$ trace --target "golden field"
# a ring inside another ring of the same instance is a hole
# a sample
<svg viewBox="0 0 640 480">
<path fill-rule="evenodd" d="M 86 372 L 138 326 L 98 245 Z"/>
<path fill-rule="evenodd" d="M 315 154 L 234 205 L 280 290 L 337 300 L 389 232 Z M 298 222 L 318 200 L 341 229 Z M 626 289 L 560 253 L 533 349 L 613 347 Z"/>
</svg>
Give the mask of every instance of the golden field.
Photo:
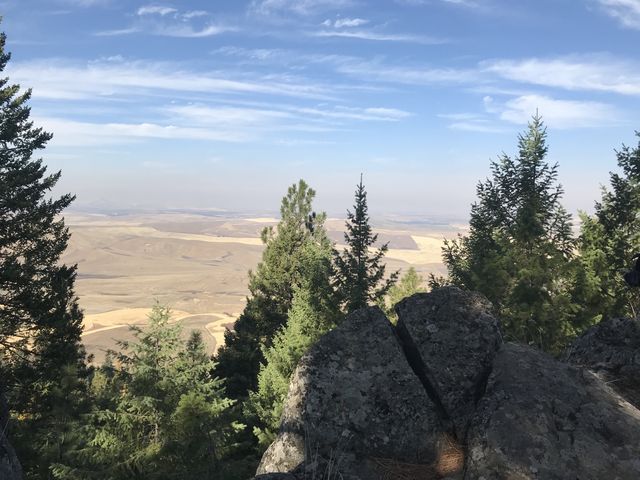
<svg viewBox="0 0 640 480">
<path fill-rule="evenodd" d="M 83 339 L 88 352 L 94 355 L 96 363 L 102 361 L 106 349 L 118 349 L 117 340 L 131 340 L 128 325 L 144 325 L 151 308 L 156 301 L 170 306 L 173 312 L 173 320 L 182 324 L 186 334 L 193 329 L 200 330 L 211 352 L 222 344 L 225 329 L 231 327 L 243 308 L 247 294 L 248 271 L 256 266 L 260 260 L 263 247 L 259 236 L 265 226 L 277 224 L 277 220 L 269 217 L 245 217 L 206 212 L 196 213 L 139 213 L 113 215 L 76 213 L 65 215 L 72 235 L 64 262 L 79 265 L 76 290 L 85 314 L 85 328 Z M 388 271 L 408 268 L 411 264 L 424 275 L 443 272 L 440 255 L 443 238 L 453 237 L 460 228 L 396 222 L 388 219 L 382 221 L 377 231 L 381 242 L 390 242 L 387 258 Z M 329 219 L 326 224 L 331 238 L 340 246 L 345 221 L 338 219 Z"/>
</svg>

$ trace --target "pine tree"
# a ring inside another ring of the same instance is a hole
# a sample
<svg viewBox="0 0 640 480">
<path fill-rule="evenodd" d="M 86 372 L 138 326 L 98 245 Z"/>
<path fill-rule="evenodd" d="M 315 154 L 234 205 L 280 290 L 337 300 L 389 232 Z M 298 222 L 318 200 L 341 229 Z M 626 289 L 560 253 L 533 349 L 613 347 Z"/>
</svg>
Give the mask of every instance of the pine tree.
<svg viewBox="0 0 640 480">
<path fill-rule="evenodd" d="M 360 182 L 357 186 L 355 194 L 354 212 L 347 211 L 346 231 L 344 235 L 346 246 L 342 253 L 335 251 L 334 256 L 335 273 L 333 282 L 339 299 L 347 313 L 379 302 L 387 293 L 397 280 L 398 272 L 392 273 L 389 278 L 385 278 L 385 265 L 382 261 L 388 249 L 388 243 L 383 244 L 377 251 L 371 253 L 371 249 L 377 241 L 378 235 L 373 233 L 369 221 L 367 198 L 361 175 Z"/>
<path fill-rule="evenodd" d="M 610 173 L 610 189 L 603 189 L 601 201 L 595 204 L 595 215 L 581 214 L 581 225 L 578 246 L 579 251 L 580 275 L 576 280 L 575 295 L 577 302 L 584 306 L 580 313 L 583 323 L 587 325 L 606 318 L 636 316 L 640 308 L 640 293 L 628 287 L 623 280 L 623 273 L 634 266 L 633 256 L 640 252 L 640 140 L 635 148 L 624 146 L 616 153 L 618 166 L 622 173 Z"/>
<path fill-rule="evenodd" d="M 60 214 L 75 199 L 71 194 L 52 199 L 49 194 L 60 178 L 60 172 L 49 174 L 41 159 L 33 158 L 35 153 L 44 148 L 52 136 L 29 121 L 31 89 L 20 93 L 20 86 L 10 84 L 7 77 L 0 80 L 0 376 L 5 384 L 10 410 L 21 420 L 10 433 L 29 478 L 47 478 L 48 462 L 61 456 L 70 421 L 83 409 L 84 384 L 80 379 L 85 375 L 84 352 L 81 346 L 82 316 L 73 290 L 77 267 L 62 265 L 61 256 L 67 247 L 69 233 Z M 0 34 L 0 71 L 4 71 L 11 54 L 5 52 L 6 36 Z"/>
<path fill-rule="evenodd" d="M 327 247 L 330 243 L 323 225 L 326 218 L 326 214 L 315 214 L 312 207 L 315 191 L 308 186 L 303 179 L 296 184 L 292 185 L 283 199 L 280 211 L 281 218 L 277 228 L 265 228 L 262 233 L 262 239 L 265 246 L 262 259 L 255 272 L 250 272 L 249 289 L 251 294 L 243 313 L 236 322 L 233 331 L 225 332 L 225 345 L 218 351 L 216 375 L 226 379 L 227 391 L 231 398 L 240 399 L 246 397 L 249 391 L 257 389 L 257 379 L 260 363 L 263 359 L 262 348 L 270 345 L 273 337 L 286 321 L 288 312 L 291 307 L 295 289 L 300 285 L 302 278 L 302 266 L 304 262 L 303 247 L 309 243 Z"/>
<path fill-rule="evenodd" d="M 397 315 L 394 310 L 395 305 L 403 299 L 417 293 L 426 291 L 425 282 L 423 277 L 417 273 L 415 267 L 411 266 L 404 275 L 402 275 L 397 283 L 390 288 L 387 295 L 381 303 L 381 307 L 389 319 L 394 323 L 397 321 Z"/>
<path fill-rule="evenodd" d="M 75 480 L 90 478 L 109 480 L 193 478 L 219 480 L 223 472 L 222 460 L 228 455 L 234 432 L 241 426 L 232 424 L 227 416 L 233 402 L 225 397 L 222 381 L 210 375 L 214 366 L 206 352 L 201 336 L 193 332 L 187 341 L 183 340 L 181 325 L 171 322 L 170 309 L 156 304 L 145 327 L 131 327 L 135 341 L 119 343 L 122 351 L 111 353 L 113 361 L 109 361 L 94 375 L 93 390 L 96 400 L 96 408 L 89 416 L 84 428 L 85 441 L 73 452 L 73 462 L 55 464 L 53 471 L 56 479 Z"/>
<path fill-rule="evenodd" d="M 509 338 L 557 353 L 570 337 L 576 333 L 573 315 L 576 307 L 571 301 L 570 287 L 574 269 L 573 252 L 575 242 L 572 236 L 571 219 L 560 203 L 563 190 L 557 182 L 558 164 L 547 164 L 546 130 L 540 117 L 536 115 L 530 123 L 527 132 L 519 137 L 517 157 L 513 159 L 505 155 L 491 165 L 492 177 L 479 184 L 477 190 L 478 202 L 472 205 L 469 236 L 445 242 L 443 257 L 449 272 L 449 281 L 460 286 L 481 292 L 492 301 L 503 321 L 505 332 Z"/>
<path fill-rule="evenodd" d="M 331 248 L 327 245 L 308 244 L 304 248 L 303 256 L 304 260 L 301 265 L 303 279 L 300 285 L 296 287 L 286 323 L 275 336 L 271 347 L 263 349 L 264 360 L 261 365 L 258 377 L 258 389 L 251 394 L 244 407 L 245 416 L 258 419 L 253 430 L 259 441 L 261 447 L 266 448 L 274 438 L 279 426 L 284 401 L 288 390 L 290 378 L 300 359 L 319 338 L 337 324 L 340 312 L 334 298 L 334 294 L 330 284 L 331 268 Z"/>
</svg>

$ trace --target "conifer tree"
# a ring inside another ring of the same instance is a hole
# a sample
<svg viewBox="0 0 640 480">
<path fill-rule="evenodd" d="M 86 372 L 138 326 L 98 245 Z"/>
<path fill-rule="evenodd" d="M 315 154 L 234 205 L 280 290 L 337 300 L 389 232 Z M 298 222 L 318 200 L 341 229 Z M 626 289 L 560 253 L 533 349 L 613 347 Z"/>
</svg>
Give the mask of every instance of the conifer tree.
<svg viewBox="0 0 640 480">
<path fill-rule="evenodd" d="M 325 214 L 315 214 L 312 207 L 315 191 L 308 186 L 303 179 L 289 188 L 287 194 L 282 200 L 280 212 L 281 218 L 276 228 L 265 228 L 262 233 L 262 239 L 265 246 L 261 261 L 255 272 L 250 272 L 249 289 L 251 294 L 243 313 L 236 322 L 233 331 L 225 332 L 225 345 L 218 351 L 216 375 L 226 379 L 227 392 L 232 398 L 239 399 L 247 396 L 249 391 L 256 389 L 260 363 L 263 359 L 262 352 L 263 347 L 270 346 L 273 336 L 286 322 L 288 312 L 291 307 L 295 289 L 301 284 L 304 259 L 303 248 L 307 243 L 327 247 L 331 244 L 324 228 Z"/>
<path fill-rule="evenodd" d="M 273 440 L 278 429 L 284 401 L 288 390 L 290 378 L 300 359 L 313 344 L 325 333 L 336 325 L 340 314 L 330 283 L 331 269 L 331 248 L 327 245 L 308 244 L 304 247 L 303 256 L 304 260 L 301 264 L 303 278 L 300 285 L 296 287 L 286 323 L 276 334 L 270 348 L 263 347 L 264 360 L 261 365 L 258 377 L 258 389 L 251 394 L 244 408 L 245 415 L 257 419 L 254 432 L 258 439 L 261 447 L 266 448 Z"/>
<path fill-rule="evenodd" d="M 334 251 L 334 257 L 335 273 L 333 283 L 342 306 L 349 312 L 377 303 L 383 298 L 396 281 L 399 272 L 392 273 L 389 278 L 385 278 L 385 265 L 382 261 L 388 249 L 388 243 L 383 244 L 377 251 L 371 252 L 372 248 L 377 241 L 378 235 L 373 233 L 368 213 L 367 198 L 361 175 L 360 183 L 356 186 L 354 211 L 347 211 L 346 231 L 344 235 L 346 247 L 342 252 Z"/>
<path fill-rule="evenodd" d="M 423 277 L 417 273 L 415 267 L 411 266 L 400 278 L 398 282 L 390 288 L 387 295 L 381 305 L 381 307 L 389 319 L 394 323 L 397 321 L 397 315 L 394 310 L 395 305 L 403 299 L 417 293 L 427 291 Z"/>
<path fill-rule="evenodd" d="M 640 293 L 628 287 L 623 280 L 623 273 L 634 266 L 633 256 L 640 252 L 640 140 L 635 148 L 624 146 L 616 153 L 618 166 L 622 173 L 610 173 L 610 189 L 603 188 L 601 201 L 595 203 L 595 211 L 593 215 L 581 214 L 581 225 L 578 245 L 580 268 L 576 279 L 574 295 L 583 308 L 580 313 L 581 319 L 586 326 L 605 318 L 636 316 L 640 310 Z"/>
<path fill-rule="evenodd" d="M 60 172 L 49 174 L 41 159 L 34 158 L 36 152 L 43 149 L 52 136 L 30 120 L 30 90 L 21 92 L 19 85 L 11 84 L 7 77 L 0 80 L 0 376 L 5 384 L 9 407 L 20 422 L 9 432 L 29 478 L 46 478 L 49 462 L 61 455 L 71 420 L 82 410 L 84 403 L 84 352 L 81 346 L 82 316 L 73 290 L 77 267 L 63 265 L 61 256 L 67 247 L 69 233 L 60 214 L 75 199 L 71 194 L 52 199 L 49 194 L 60 178 Z M 11 55 L 5 51 L 6 36 L 0 35 L 0 71 L 4 71 Z"/>
<path fill-rule="evenodd" d="M 477 186 L 478 201 L 472 206 L 469 236 L 445 242 L 443 257 L 449 272 L 449 281 L 457 285 L 481 292 L 492 301 L 503 321 L 505 332 L 509 338 L 557 353 L 570 337 L 576 333 L 573 315 L 576 307 L 571 301 L 570 285 L 574 266 L 572 259 L 575 242 L 572 236 L 570 217 L 560 203 L 563 190 L 557 182 L 558 164 L 550 165 L 544 160 L 547 154 L 546 131 L 540 117 L 536 114 L 530 123 L 527 132 L 519 137 L 517 158 L 504 155 L 491 165 L 492 177 Z"/>
<path fill-rule="evenodd" d="M 193 332 L 186 342 L 182 337 L 180 323 L 171 323 L 170 309 L 156 304 L 149 318 L 147 327 L 131 326 L 135 339 L 131 342 L 120 342 L 121 352 L 111 352 L 113 362 L 109 361 L 97 371 L 91 384 L 96 400 L 96 409 L 89 414 L 83 429 L 84 441 L 71 453 L 72 461 L 55 465 L 53 469 L 54 477 L 61 480 L 102 479 L 106 480 L 195 478 L 217 480 L 223 473 L 222 461 L 229 453 L 234 433 L 240 426 L 232 424 L 227 415 L 233 402 L 225 397 L 222 381 L 211 375 L 213 365 L 199 333 Z"/>
</svg>

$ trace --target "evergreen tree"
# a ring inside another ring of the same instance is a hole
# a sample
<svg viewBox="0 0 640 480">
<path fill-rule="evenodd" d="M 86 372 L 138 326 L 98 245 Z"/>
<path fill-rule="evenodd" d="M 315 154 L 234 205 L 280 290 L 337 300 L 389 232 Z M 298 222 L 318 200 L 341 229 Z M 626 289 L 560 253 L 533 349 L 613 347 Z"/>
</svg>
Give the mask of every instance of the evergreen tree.
<svg viewBox="0 0 640 480">
<path fill-rule="evenodd" d="M 397 315 L 394 310 L 395 305 L 405 298 L 420 292 L 426 292 L 425 282 L 423 277 L 417 273 L 416 269 L 412 265 L 394 286 L 390 288 L 387 295 L 381 305 L 381 307 L 387 316 L 393 323 L 397 323 Z"/>
<path fill-rule="evenodd" d="M 281 218 L 277 228 L 265 228 L 262 233 L 262 239 L 265 246 L 262 259 L 255 272 L 250 272 L 249 289 L 251 294 L 243 313 L 236 322 L 233 331 L 225 332 L 225 344 L 218 352 L 216 374 L 226 380 L 227 392 L 231 397 L 237 399 L 246 397 L 249 391 L 257 389 L 257 379 L 260 363 L 263 359 L 262 348 L 270 345 L 273 337 L 286 321 L 288 312 L 291 306 L 295 289 L 301 284 L 304 259 L 303 247 L 308 244 L 328 246 L 330 242 L 324 228 L 325 214 L 315 214 L 312 207 L 315 191 L 308 186 L 303 179 L 297 184 L 292 185 L 283 199 L 280 211 Z"/>
<path fill-rule="evenodd" d="M 9 406 L 18 422 L 11 430 L 10 434 L 29 478 L 47 478 L 48 463 L 62 456 L 68 436 L 70 422 L 84 409 L 84 384 L 81 380 L 85 375 L 84 352 L 81 346 L 82 316 L 73 290 L 77 267 L 62 265 L 61 256 L 67 247 L 69 233 L 60 214 L 75 198 L 69 195 L 51 199 L 49 194 L 60 178 L 60 172 L 49 174 L 41 159 L 33 158 L 36 152 L 44 148 L 52 135 L 35 126 L 30 119 L 29 101 L 32 90 L 20 91 L 19 85 L 11 85 L 7 77 L 0 80 L 0 376 L 5 384 Z M 0 34 L 0 71 L 4 71 L 11 55 L 5 51 L 6 36 Z"/>
<path fill-rule="evenodd" d="M 335 251 L 334 256 L 335 273 L 333 283 L 342 306 L 349 312 L 380 302 L 396 281 L 399 272 L 392 273 L 389 278 L 385 279 L 385 264 L 381 262 L 388 249 L 388 243 L 383 244 L 375 253 L 370 251 L 377 241 L 378 235 L 373 233 L 369 221 L 367 198 L 361 175 L 360 182 L 357 186 L 355 196 L 354 212 L 347 211 L 346 231 L 344 235 L 346 246 L 342 253 Z"/>
<path fill-rule="evenodd" d="M 633 256 L 640 252 L 640 140 L 634 149 L 623 145 L 621 150 L 616 152 L 618 166 L 622 173 L 610 173 L 610 190 L 603 189 L 601 201 L 596 203 L 594 215 L 581 214 L 581 227 L 578 245 L 580 268 L 576 281 L 574 294 L 577 302 L 584 306 L 580 313 L 582 322 L 587 325 L 605 318 L 636 316 L 640 308 L 640 293 L 626 286 L 622 274 L 633 267 Z"/>
<path fill-rule="evenodd" d="M 469 236 L 445 242 L 443 257 L 449 272 L 449 281 L 460 286 L 481 292 L 492 301 L 503 321 L 505 332 L 509 338 L 557 353 L 575 332 L 574 313 L 577 307 L 571 301 L 571 282 L 574 269 L 572 258 L 575 242 L 572 236 L 570 217 L 559 202 L 563 192 L 557 181 L 557 164 L 551 165 L 544 160 L 547 154 L 546 131 L 540 117 L 536 115 L 530 123 L 527 132 L 519 137 L 518 156 L 514 159 L 504 155 L 491 165 L 492 177 L 477 186 L 478 202 L 472 205 Z"/>
<path fill-rule="evenodd" d="M 327 245 L 308 244 L 303 249 L 303 261 L 301 265 L 303 279 L 300 285 L 296 287 L 286 324 L 276 334 L 271 347 L 263 348 L 264 360 L 260 368 L 257 391 L 251 393 L 244 409 L 246 416 L 258 419 L 254 431 L 262 448 L 266 448 L 273 440 L 279 426 L 284 401 L 288 390 L 290 378 L 300 359 L 319 338 L 337 324 L 340 313 L 330 284 L 331 266 L 331 248 Z"/>
<path fill-rule="evenodd" d="M 206 352 L 200 333 L 193 332 L 187 341 L 182 339 L 180 324 L 170 322 L 170 310 L 157 305 L 150 314 L 148 327 L 131 327 L 135 338 L 134 342 L 120 342 L 121 352 L 110 352 L 115 363 L 109 361 L 95 374 L 92 385 L 97 407 L 90 415 L 84 428 L 85 442 L 73 452 L 73 462 L 57 464 L 53 470 L 55 478 L 63 480 L 98 479 L 110 480 L 131 479 L 169 479 L 182 478 L 219 479 L 223 473 L 222 461 L 229 453 L 234 431 L 240 426 L 231 424 L 227 416 L 233 402 L 225 397 L 222 381 L 211 376 L 213 364 Z"/>
</svg>

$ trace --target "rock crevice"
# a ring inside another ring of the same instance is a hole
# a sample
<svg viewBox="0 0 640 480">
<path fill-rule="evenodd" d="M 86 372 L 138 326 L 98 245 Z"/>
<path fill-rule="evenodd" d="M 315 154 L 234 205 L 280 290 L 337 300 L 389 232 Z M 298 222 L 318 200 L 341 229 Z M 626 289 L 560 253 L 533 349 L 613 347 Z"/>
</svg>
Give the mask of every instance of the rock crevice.
<svg viewBox="0 0 640 480">
<path fill-rule="evenodd" d="M 396 307 L 398 318 L 397 331 L 407 349 L 409 361 L 415 363 L 421 380 L 444 410 L 444 417 L 452 423 L 455 437 L 461 440 L 465 438 L 470 418 L 484 389 L 492 367 L 492 361 L 502 342 L 498 321 L 490 314 L 492 306 L 484 297 L 449 286 L 427 294 L 417 294 L 400 302 Z"/>
<path fill-rule="evenodd" d="M 264 455 L 258 473 L 267 474 L 258 478 L 296 480 L 323 477 L 330 470 L 344 480 L 412 479 L 489 480 L 548 480 L 572 478 L 630 480 L 640 478 L 640 416 L 636 394 L 640 392 L 637 369 L 640 365 L 640 325 L 637 320 L 601 324 L 578 340 L 568 360 L 580 366 L 569 365 L 527 346 L 502 342 L 499 323 L 491 313 L 491 305 L 482 296 L 451 287 L 407 298 L 397 305 L 398 325 L 394 328 L 378 308 L 363 309 L 348 316 L 340 326 L 320 339 L 301 360 L 291 380 L 279 435 Z M 625 376 L 619 385 L 607 385 L 607 381 L 618 379 L 623 372 Z"/>
<path fill-rule="evenodd" d="M 396 330 L 399 343 L 410 367 L 420 381 L 426 393 L 433 403 L 437 413 L 440 418 L 445 429 L 455 436 L 451 419 L 438 393 L 436 388 L 429 378 L 428 374 L 418 348 L 404 327 L 398 326 Z"/>
</svg>

